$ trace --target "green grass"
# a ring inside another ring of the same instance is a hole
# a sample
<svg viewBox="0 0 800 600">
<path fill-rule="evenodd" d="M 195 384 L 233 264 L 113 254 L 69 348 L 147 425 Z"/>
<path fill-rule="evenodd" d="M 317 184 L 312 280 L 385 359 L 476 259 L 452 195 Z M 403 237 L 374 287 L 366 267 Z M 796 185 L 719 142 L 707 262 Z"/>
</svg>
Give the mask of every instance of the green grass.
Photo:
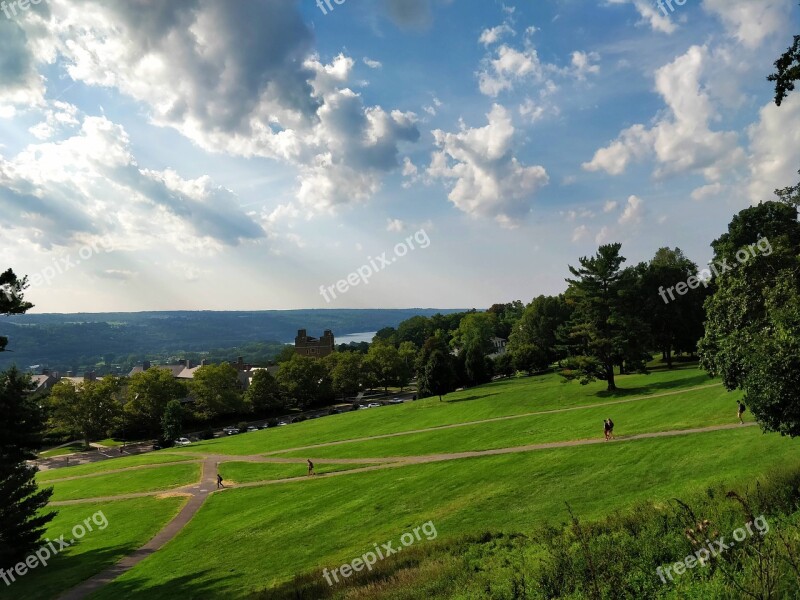
<svg viewBox="0 0 800 600">
<path fill-rule="evenodd" d="M 88 475 L 143 465 L 154 465 L 162 463 L 196 460 L 196 458 L 188 455 L 180 455 L 158 452 L 154 452 L 141 455 L 123 457 L 100 461 L 93 463 L 55 469 L 51 469 L 37 473 L 36 477 L 38 482 L 44 482 L 71 477 Z"/>
<path fill-rule="evenodd" d="M 49 458 L 71 454 L 89 450 L 82 442 L 72 442 L 70 445 L 42 452 L 38 456 L 41 458 Z"/>
<path fill-rule="evenodd" d="M 441 539 L 488 529 L 527 532 L 543 522 L 566 521 L 565 501 L 583 518 L 597 518 L 642 499 L 664 501 L 720 480 L 735 481 L 748 480 L 777 463 L 797 464 L 796 443 L 776 435 L 763 435 L 753 427 L 739 430 L 585 447 L 579 447 L 409 466 L 329 479 L 308 480 L 277 486 L 234 490 L 213 495 L 184 531 L 170 544 L 100 592 L 98 598 L 116 599 L 137 592 L 150 600 L 173 597 L 175 588 L 187 595 L 236 598 L 289 580 L 296 573 L 340 565 L 370 550 L 376 542 L 394 541 L 396 546 L 402 533 L 432 520 Z"/>
<path fill-rule="evenodd" d="M 219 468 L 224 480 L 236 483 L 245 483 L 275 480 L 307 476 L 307 467 L 305 463 L 299 464 L 267 463 L 237 462 L 227 462 L 221 464 Z M 350 470 L 370 466 L 366 464 L 333 464 L 315 463 L 315 473 L 320 474 Z"/>
<path fill-rule="evenodd" d="M 605 407 L 598 407 L 459 427 L 382 439 L 347 443 L 340 445 L 283 453 L 282 456 L 322 458 L 354 458 L 407 456 L 493 449 L 551 442 L 601 438 L 603 420 L 610 416 L 615 423 L 616 437 L 662 431 L 667 429 L 676 430 L 735 423 L 736 406 L 735 401 L 741 397 L 740 393 L 730 394 L 721 387 L 712 387 L 667 397 L 647 399 L 631 403 Z"/>
<path fill-rule="evenodd" d="M 311 444 L 345 440 L 367 436 L 406 431 L 513 415 L 607 402 L 619 399 L 673 392 L 680 389 L 717 383 L 696 367 L 691 366 L 669 371 L 656 371 L 649 375 L 629 375 L 617 377 L 620 390 L 614 393 L 605 392 L 605 384 L 599 381 L 584 387 L 575 382 L 567 383 L 558 375 L 505 380 L 447 395 L 444 403 L 435 398 L 330 416 L 298 424 L 196 443 L 189 447 L 171 450 L 178 452 L 204 452 L 237 455 L 250 455 L 290 449 Z"/>
<path fill-rule="evenodd" d="M 199 481 L 200 477 L 200 465 L 192 463 L 133 470 L 53 483 L 54 491 L 51 501 L 55 502 L 68 500 L 114 496 L 132 493 L 146 492 L 171 489 Z"/>
<path fill-rule="evenodd" d="M 108 524 L 102 531 L 93 523 L 93 531 L 86 534 L 79 542 L 62 552 L 45 566 L 40 566 L 20 578 L 10 586 L 0 583 L 0 600 L 47 600 L 55 597 L 99 572 L 140 547 L 177 514 L 186 499 L 180 498 L 142 498 L 138 499 L 63 507 L 57 508 L 58 514 L 47 528 L 46 537 L 53 541 L 63 534 L 66 541 L 73 539 L 72 528 L 101 510 Z M 102 526 L 103 518 L 98 516 L 98 521 Z"/>
</svg>

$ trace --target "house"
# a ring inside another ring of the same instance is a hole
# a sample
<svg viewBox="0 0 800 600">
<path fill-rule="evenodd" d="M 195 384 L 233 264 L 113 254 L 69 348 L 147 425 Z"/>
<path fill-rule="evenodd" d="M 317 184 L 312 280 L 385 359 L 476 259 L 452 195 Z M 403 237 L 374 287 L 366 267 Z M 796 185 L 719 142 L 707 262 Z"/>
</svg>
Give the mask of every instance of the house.
<svg viewBox="0 0 800 600">
<path fill-rule="evenodd" d="M 505 339 L 501 338 L 494 336 L 496 337 L 489 338 L 493 348 L 493 352 L 488 356 L 493 359 L 498 357 L 506 353 L 506 348 L 508 341 Z"/>
<path fill-rule="evenodd" d="M 51 389 L 61 378 L 58 372 L 51 373 L 48 369 L 43 369 L 41 374 L 37 375 L 32 375 L 31 380 L 35 386 L 33 394 L 37 394 L 44 393 Z"/>
<path fill-rule="evenodd" d="M 295 340 L 295 350 L 298 355 L 318 358 L 322 358 L 334 352 L 335 348 L 334 336 L 331 330 L 325 330 L 323 336 L 319 339 L 307 335 L 306 329 L 300 329 Z"/>
</svg>

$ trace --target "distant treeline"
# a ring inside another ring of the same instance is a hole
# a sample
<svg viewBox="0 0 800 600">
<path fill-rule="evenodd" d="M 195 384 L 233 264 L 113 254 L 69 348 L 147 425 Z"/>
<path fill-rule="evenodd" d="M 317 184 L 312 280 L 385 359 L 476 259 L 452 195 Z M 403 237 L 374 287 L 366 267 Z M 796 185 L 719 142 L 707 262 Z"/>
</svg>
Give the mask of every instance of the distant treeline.
<svg viewBox="0 0 800 600">
<path fill-rule="evenodd" d="M 118 371 L 124 372 L 143 359 L 161 363 L 174 358 L 207 359 L 217 362 L 243 356 L 247 362 L 260 363 L 268 361 L 280 351 L 282 343 L 293 341 L 298 329 L 307 329 L 310 335 L 321 335 L 325 329 L 331 329 L 337 335 L 377 330 L 387 326 L 396 326 L 403 321 L 416 315 L 429 316 L 438 313 L 448 314 L 455 311 L 434 309 L 346 309 L 318 310 L 311 309 L 286 311 L 248 311 L 232 312 L 198 311 L 124 313 L 36 314 L 10 316 L 0 321 L 0 336 L 8 336 L 12 352 L 0 353 L 0 370 L 15 364 L 22 369 L 37 365 L 62 372 L 72 371 L 76 374 L 94 370 L 99 374 Z"/>
</svg>

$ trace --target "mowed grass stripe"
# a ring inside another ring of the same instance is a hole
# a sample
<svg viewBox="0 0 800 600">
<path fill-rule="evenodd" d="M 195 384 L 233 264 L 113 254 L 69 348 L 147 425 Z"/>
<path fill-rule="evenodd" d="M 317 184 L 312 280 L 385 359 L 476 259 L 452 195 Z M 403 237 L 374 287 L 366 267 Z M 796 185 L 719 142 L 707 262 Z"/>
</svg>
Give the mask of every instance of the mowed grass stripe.
<svg viewBox="0 0 800 600">
<path fill-rule="evenodd" d="M 645 398 L 634 403 L 588 408 L 578 411 L 548 413 L 505 421 L 484 423 L 375 440 L 346 442 L 335 445 L 309 448 L 281 453 L 280 456 L 295 457 L 307 456 L 318 459 L 399 457 L 493 449 L 542 443 L 602 438 L 603 432 L 603 420 L 610 417 L 615 423 L 615 436 L 621 436 L 670 430 L 699 428 L 736 422 L 736 399 L 742 397 L 740 393 L 730 394 L 719 385 L 664 397 Z"/>
<path fill-rule="evenodd" d="M 338 565 L 364 553 L 376 542 L 394 541 L 411 528 L 432 519 L 442 539 L 485 529 L 530 532 L 538 523 L 566 521 L 565 501 L 583 518 L 597 518 L 640 500 L 664 501 L 718 481 L 749 481 L 775 464 L 798 463 L 794 442 L 776 435 L 763 435 L 754 427 L 726 431 L 414 465 L 345 476 L 264 487 L 235 489 L 211 497 L 195 518 L 171 544 L 101 591 L 97 598 L 115 599 L 128 590 L 137 589 L 151 600 L 170 597 L 169 581 L 191 582 L 190 589 L 212 596 L 237 597 L 286 581 L 295 574 Z"/>
<path fill-rule="evenodd" d="M 53 483 L 54 492 L 51 501 L 56 502 L 80 499 L 102 498 L 129 494 L 173 489 L 199 481 L 201 464 L 195 463 L 163 466 L 145 470 L 132 470 L 86 478 Z"/>
<path fill-rule="evenodd" d="M 142 455 L 130 456 L 104 460 L 93 463 L 47 470 L 37 473 L 37 480 L 43 482 L 70 477 L 92 474 L 131 467 L 193 460 L 197 458 L 180 454 L 174 454 L 167 452 L 152 452 Z"/>
<path fill-rule="evenodd" d="M 45 566 L 41 566 L 21 577 L 10 586 L 0 585 L 0 600 L 49 600 L 101 571 L 142 546 L 176 515 L 185 502 L 185 498 L 143 498 L 134 500 L 124 500 L 58 508 L 56 518 L 48 525 L 45 535 L 47 539 L 56 540 L 63 534 L 66 540 L 72 539 L 72 528 L 101 510 L 108 524 L 102 531 L 92 522 L 93 531 L 88 533 L 77 543 L 66 549 Z"/>
<path fill-rule="evenodd" d="M 536 412 L 557 410 L 643 397 L 717 383 L 695 367 L 668 371 L 658 371 L 648 375 L 624 375 L 617 379 L 621 389 L 614 393 L 605 392 L 605 383 L 596 382 L 585 387 L 576 382 L 565 383 L 559 375 L 505 380 L 447 395 L 444 403 L 435 398 L 330 416 L 297 424 L 197 443 L 183 449 L 170 450 L 177 452 L 199 452 L 234 455 L 255 455 L 307 447 L 312 442 L 318 444 L 351 440 L 357 438 L 405 432 Z"/>
</svg>

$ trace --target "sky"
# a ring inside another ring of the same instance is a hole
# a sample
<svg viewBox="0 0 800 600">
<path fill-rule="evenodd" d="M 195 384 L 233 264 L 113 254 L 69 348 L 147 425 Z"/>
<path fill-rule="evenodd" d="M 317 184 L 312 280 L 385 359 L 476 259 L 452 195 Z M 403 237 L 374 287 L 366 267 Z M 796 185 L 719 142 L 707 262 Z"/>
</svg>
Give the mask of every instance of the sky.
<svg viewBox="0 0 800 600">
<path fill-rule="evenodd" d="M 479 307 L 565 291 L 568 267 L 606 243 L 621 242 L 629 265 L 648 260 L 663 246 L 678 247 L 700 266 L 711 259 L 710 242 L 723 233 L 735 212 L 773 196 L 773 190 L 796 184 L 800 167 L 800 92 L 776 107 L 767 75 L 800 28 L 797 0 L 689 0 L 659 4 L 646 0 L 331 0 L 151 0 L 40 0 L 36 5 L 6 1 L 0 5 L 0 266 L 30 277 L 26 296 L 40 312 L 329 308 Z"/>
</svg>

